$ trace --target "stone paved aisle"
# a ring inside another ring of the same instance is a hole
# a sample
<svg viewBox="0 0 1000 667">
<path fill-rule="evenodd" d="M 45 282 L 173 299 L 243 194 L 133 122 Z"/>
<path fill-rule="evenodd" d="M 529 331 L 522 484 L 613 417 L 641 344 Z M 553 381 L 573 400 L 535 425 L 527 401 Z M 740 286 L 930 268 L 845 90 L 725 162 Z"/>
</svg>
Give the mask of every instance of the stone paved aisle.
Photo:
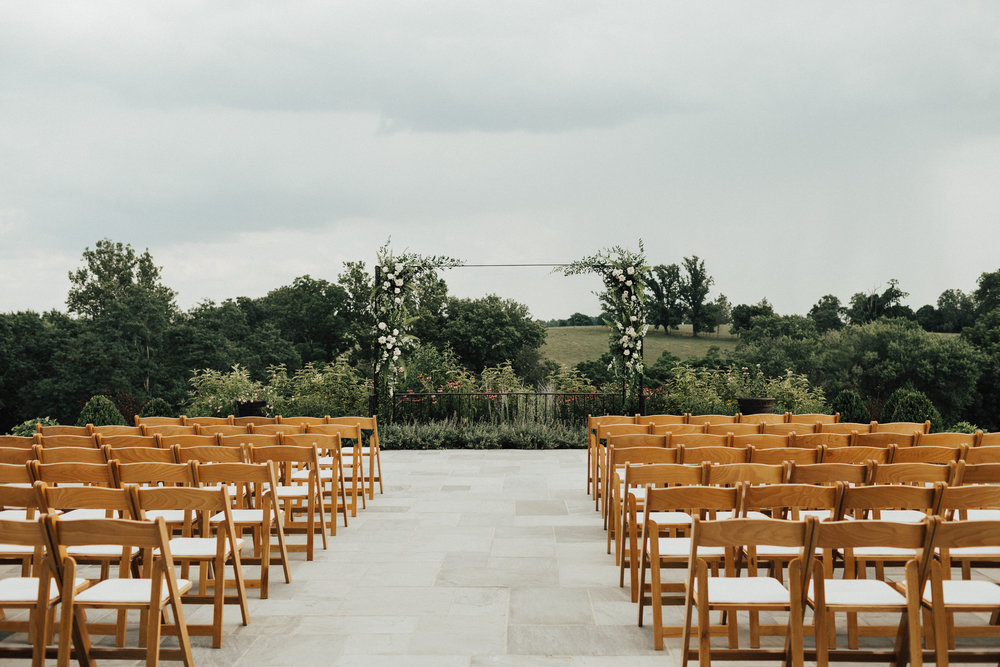
<svg viewBox="0 0 1000 667">
<path fill-rule="evenodd" d="M 676 665 L 673 654 L 653 652 L 651 629 L 636 627 L 635 608 L 617 585 L 617 569 L 605 551 L 605 532 L 583 488 L 586 451 L 385 451 L 382 458 L 387 480 L 385 495 L 377 496 L 311 563 L 294 554 L 293 584 L 274 579 L 269 600 L 258 600 L 251 591 L 251 625 L 240 627 L 233 609 L 227 608 L 224 648 L 208 649 L 207 638 L 193 638 L 198 665 L 391 665 L 464 666 L 497 665 L 591 666 L 602 665 Z"/>
</svg>

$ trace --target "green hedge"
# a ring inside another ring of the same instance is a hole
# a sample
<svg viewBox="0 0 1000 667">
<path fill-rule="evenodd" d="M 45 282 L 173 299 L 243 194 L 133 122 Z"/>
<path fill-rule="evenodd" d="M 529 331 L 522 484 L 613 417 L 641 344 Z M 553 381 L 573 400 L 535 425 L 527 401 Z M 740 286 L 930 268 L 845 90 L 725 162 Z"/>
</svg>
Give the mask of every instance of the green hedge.
<svg viewBox="0 0 1000 667">
<path fill-rule="evenodd" d="M 379 428 L 380 446 L 386 449 L 405 449 L 418 450 L 441 449 L 557 449 L 584 448 L 586 444 L 586 424 L 575 426 L 535 423 L 513 424 L 494 424 L 484 423 L 462 424 L 452 421 L 437 421 L 428 423 L 388 424 Z"/>
</svg>

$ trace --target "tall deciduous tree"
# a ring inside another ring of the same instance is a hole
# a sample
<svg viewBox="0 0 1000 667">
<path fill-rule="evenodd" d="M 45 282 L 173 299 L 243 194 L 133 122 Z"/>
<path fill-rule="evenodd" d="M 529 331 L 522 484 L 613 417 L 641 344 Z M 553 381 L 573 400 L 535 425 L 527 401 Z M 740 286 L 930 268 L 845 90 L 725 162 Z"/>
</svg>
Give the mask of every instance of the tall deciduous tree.
<svg viewBox="0 0 1000 667">
<path fill-rule="evenodd" d="M 91 391 L 109 390 L 113 392 L 136 393 L 147 399 L 153 394 L 163 361 L 163 342 L 166 331 L 177 313 L 173 290 L 160 283 L 160 268 L 155 265 L 148 250 L 138 255 L 130 245 L 103 239 L 96 243 L 94 249 L 86 248 L 83 253 L 84 266 L 69 273 L 71 285 L 67 298 L 68 309 L 90 323 L 90 333 L 100 341 L 104 363 L 100 365 L 107 387 L 92 386 Z"/>
<path fill-rule="evenodd" d="M 448 299 L 447 314 L 442 332 L 444 340 L 467 368 L 478 372 L 489 366 L 495 366 L 510 360 L 516 371 L 522 376 L 533 370 L 525 366 L 538 359 L 532 352 L 540 348 L 544 342 L 546 333 L 543 325 L 533 320 L 526 306 L 510 299 L 503 299 L 493 294 L 479 299 L 468 299 L 452 298 Z"/>
<path fill-rule="evenodd" d="M 662 265 L 653 266 L 647 280 L 652 296 L 648 301 L 649 307 L 649 323 L 657 327 L 662 326 L 665 334 L 669 334 L 671 329 L 675 329 L 683 322 L 685 309 L 680 297 L 681 285 L 680 267 L 676 264 Z"/>
<path fill-rule="evenodd" d="M 914 319 L 914 314 L 910 308 L 902 304 L 902 300 L 909 295 L 898 287 L 898 280 L 891 279 L 886 289 L 881 294 L 876 291 L 867 294 L 863 293 L 856 293 L 852 296 L 847 313 L 848 320 L 852 324 L 862 324 L 876 320 L 883 317 Z"/>
<path fill-rule="evenodd" d="M 1000 308 L 1000 270 L 992 272 L 985 272 L 981 274 L 977 282 L 977 289 L 973 292 L 973 297 L 977 310 L 978 314 L 986 314 L 995 309 Z"/>
<path fill-rule="evenodd" d="M 818 302 L 810 309 L 807 316 L 814 321 L 817 329 L 820 333 L 832 330 L 839 330 L 843 328 L 846 309 L 843 307 L 839 298 L 831 294 L 827 294 L 820 298 Z"/>
<path fill-rule="evenodd" d="M 711 315 L 707 306 L 707 296 L 715 280 L 706 272 L 704 261 L 695 256 L 685 257 L 683 261 L 685 272 L 680 285 L 680 300 L 685 306 L 687 318 L 692 324 L 693 335 L 697 336 L 699 332 L 711 330 L 713 323 Z"/>
</svg>

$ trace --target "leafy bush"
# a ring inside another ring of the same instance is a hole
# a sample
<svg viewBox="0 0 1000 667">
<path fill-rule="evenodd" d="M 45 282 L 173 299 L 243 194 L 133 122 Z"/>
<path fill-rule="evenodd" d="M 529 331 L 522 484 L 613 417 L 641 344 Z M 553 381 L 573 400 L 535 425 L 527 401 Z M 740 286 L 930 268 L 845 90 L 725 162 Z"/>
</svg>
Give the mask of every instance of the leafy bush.
<svg viewBox="0 0 1000 667">
<path fill-rule="evenodd" d="M 191 416 L 225 416 L 238 413 L 238 404 L 259 401 L 265 401 L 265 412 L 270 415 L 274 415 L 275 391 L 259 382 L 251 379 L 246 369 L 237 364 L 233 366 L 231 372 L 223 372 L 211 369 L 196 370 L 190 380 L 192 386 L 187 412 Z"/>
<path fill-rule="evenodd" d="M 973 434 L 978 430 L 977 425 L 965 421 L 961 421 L 951 426 L 948 430 L 950 432 Z"/>
<path fill-rule="evenodd" d="M 846 389 L 842 391 L 833 399 L 831 407 L 833 411 L 840 413 L 840 421 L 856 423 L 865 423 L 870 421 L 870 414 L 867 406 L 856 391 L 850 389 Z"/>
<path fill-rule="evenodd" d="M 168 402 L 162 398 L 156 397 L 146 402 L 142 407 L 139 413 L 139 417 L 155 417 L 159 416 L 168 417 L 173 417 L 177 416 L 175 412 Z"/>
<path fill-rule="evenodd" d="M 37 424 L 41 423 L 44 426 L 51 426 L 58 425 L 59 421 L 47 416 L 27 420 L 15 426 L 10 430 L 9 434 L 24 437 L 32 437 L 37 431 Z"/>
<path fill-rule="evenodd" d="M 903 388 L 892 393 L 884 405 L 881 421 L 890 422 L 923 422 L 930 419 L 932 430 L 939 431 L 942 426 L 942 420 L 939 412 L 927 396 L 919 391 Z"/>
<path fill-rule="evenodd" d="M 101 395 L 97 395 L 90 398 L 82 410 L 77 422 L 76 426 L 84 426 L 88 424 L 92 424 L 96 426 L 115 425 L 126 425 L 126 421 L 124 417 L 111 400 L 105 396 Z"/>
<path fill-rule="evenodd" d="M 321 417 L 326 415 L 339 416 L 366 414 L 368 409 L 369 386 L 347 362 L 346 357 L 342 356 L 335 361 L 324 365 L 307 364 L 289 377 L 283 365 L 272 368 L 268 387 L 273 413 L 277 414 Z"/>
<path fill-rule="evenodd" d="M 452 421 L 436 421 L 426 423 L 388 424 L 380 428 L 380 445 L 386 449 L 432 450 L 437 449 L 557 449 L 582 448 L 586 445 L 585 425 L 568 426 L 556 424 L 525 423 L 519 424 L 490 424 L 486 423 L 462 424 Z"/>
</svg>

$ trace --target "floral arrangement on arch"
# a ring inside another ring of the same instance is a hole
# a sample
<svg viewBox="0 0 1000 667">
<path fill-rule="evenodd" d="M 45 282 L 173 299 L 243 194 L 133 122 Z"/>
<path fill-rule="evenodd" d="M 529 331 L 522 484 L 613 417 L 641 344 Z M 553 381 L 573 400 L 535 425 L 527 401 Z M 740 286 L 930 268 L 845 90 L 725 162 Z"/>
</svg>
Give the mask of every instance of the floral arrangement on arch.
<svg viewBox="0 0 1000 667">
<path fill-rule="evenodd" d="M 638 252 L 616 246 L 563 267 L 562 272 L 566 275 L 595 273 L 600 276 L 604 285 L 604 291 L 599 294 L 601 304 L 610 316 L 605 321 L 611 329 L 609 344 L 613 362 L 610 367 L 632 392 L 638 391 L 638 381 L 644 369 L 642 357 L 643 341 L 648 329 L 646 318 L 645 286 L 649 268 L 646 263 L 643 243 L 640 239 Z"/>
<path fill-rule="evenodd" d="M 375 356 L 375 370 L 381 381 L 387 382 L 389 394 L 393 392 L 398 374 L 403 373 L 402 358 L 404 348 L 414 345 L 417 341 L 414 336 L 407 334 L 407 326 L 412 320 L 409 310 L 408 296 L 419 277 L 440 268 L 452 268 L 463 264 L 462 260 L 441 256 L 425 257 L 415 253 L 406 252 L 396 255 L 392 253 L 387 242 L 378 250 L 372 299 L 372 307 L 375 318 L 375 337 L 377 344 Z"/>
</svg>

